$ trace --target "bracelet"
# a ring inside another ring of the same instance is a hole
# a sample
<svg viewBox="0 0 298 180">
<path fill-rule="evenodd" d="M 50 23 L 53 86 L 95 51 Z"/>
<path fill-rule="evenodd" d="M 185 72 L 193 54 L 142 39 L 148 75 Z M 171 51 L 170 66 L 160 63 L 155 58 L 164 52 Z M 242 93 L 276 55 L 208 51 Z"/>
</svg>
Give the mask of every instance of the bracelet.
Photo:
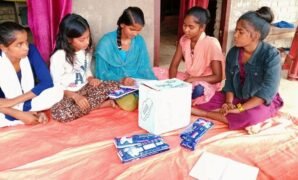
<svg viewBox="0 0 298 180">
<path fill-rule="evenodd" d="M 240 112 L 244 112 L 245 110 L 242 105 L 241 103 L 238 103 L 236 106 L 239 111 Z"/>
</svg>

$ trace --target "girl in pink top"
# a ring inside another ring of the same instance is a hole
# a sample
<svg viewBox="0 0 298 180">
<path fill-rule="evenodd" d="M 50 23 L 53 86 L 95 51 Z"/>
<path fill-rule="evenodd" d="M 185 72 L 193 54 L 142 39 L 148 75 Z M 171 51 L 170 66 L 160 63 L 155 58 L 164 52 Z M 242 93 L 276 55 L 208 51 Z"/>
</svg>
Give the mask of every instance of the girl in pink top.
<svg viewBox="0 0 298 180">
<path fill-rule="evenodd" d="M 185 81 L 193 84 L 193 94 L 192 92 L 193 105 L 204 103 L 209 101 L 216 91 L 220 90 L 221 86 L 221 82 L 223 78 L 224 74 L 224 58 L 221 47 L 217 39 L 213 37 L 208 36 L 204 33 L 206 26 L 210 19 L 209 11 L 200 7 L 194 7 L 189 9 L 184 19 L 183 29 L 184 33 L 180 40 L 170 66 L 169 73 L 169 78 L 177 77 L 177 70 L 180 63 L 182 59 L 184 59 L 186 68 L 186 72 L 184 74 L 184 79 Z"/>
</svg>

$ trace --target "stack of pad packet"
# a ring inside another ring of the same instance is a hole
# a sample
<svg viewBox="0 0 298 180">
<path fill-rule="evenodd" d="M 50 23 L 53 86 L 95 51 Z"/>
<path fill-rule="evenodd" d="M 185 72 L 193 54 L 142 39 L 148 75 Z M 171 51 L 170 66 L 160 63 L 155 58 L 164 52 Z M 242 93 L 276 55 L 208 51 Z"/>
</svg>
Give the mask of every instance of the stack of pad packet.
<svg viewBox="0 0 298 180">
<path fill-rule="evenodd" d="M 134 135 L 129 137 L 125 136 L 120 138 L 115 138 L 114 143 L 117 149 L 118 153 L 118 155 L 123 163 L 125 163 L 133 160 L 142 158 L 156 154 L 160 153 L 161 152 L 169 150 L 169 145 L 164 142 L 161 136 L 159 136 L 151 134 L 140 134 L 138 135 Z"/>
<path fill-rule="evenodd" d="M 181 146 L 191 150 L 195 150 L 195 148 L 198 142 L 201 138 L 214 124 L 213 122 L 205 120 L 205 119 L 200 118 L 198 119 L 187 127 L 181 134 L 180 136 L 182 140 L 182 141 L 180 144 Z"/>
</svg>

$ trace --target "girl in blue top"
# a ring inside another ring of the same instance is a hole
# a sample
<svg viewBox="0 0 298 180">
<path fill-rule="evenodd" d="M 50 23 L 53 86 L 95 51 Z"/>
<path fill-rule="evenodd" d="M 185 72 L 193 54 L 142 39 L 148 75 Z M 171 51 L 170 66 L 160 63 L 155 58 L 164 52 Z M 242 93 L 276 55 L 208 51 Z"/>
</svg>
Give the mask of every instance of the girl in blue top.
<svg viewBox="0 0 298 180">
<path fill-rule="evenodd" d="M 5 22 L 0 24 L 0 101 L 0 127 L 21 124 L 32 124 L 43 123 L 47 121 L 47 117 L 41 111 L 49 108 L 61 99 L 63 94 L 62 91 L 57 88 L 53 88 L 53 83 L 48 69 L 37 49 L 32 44 L 28 44 L 27 32 L 25 28 L 13 22 Z"/>
<path fill-rule="evenodd" d="M 263 42 L 270 30 L 270 24 L 273 19 L 273 13 L 269 7 L 263 7 L 255 11 L 250 11 L 244 14 L 238 19 L 234 36 L 234 40 L 235 46 L 228 52 L 226 60 L 226 78 L 225 85 L 223 89 L 223 93 L 217 93 L 208 103 L 199 105 L 191 110 L 193 114 L 215 119 L 223 122 L 228 123 L 230 129 L 242 129 L 246 128 L 248 131 L 253 133 L 259 130 L 258 126 L 253 126 L 275 115 L 284 103 L 278 93 L 281 69 L 279 52 L 276 48 L 267 43 Z"/>
<path fill-rule="evenodd" d="M 149 56 L 145 42 L 141 35 L 139 34 L 145 24 L 144 16 L 142 10 L 137 7 L 128 7 L 119 18 L 117 23 L 118 27 L 117 30 L 106 34 L 100 39 L 97 45 L 95 53 L 96 63 L 96 77 L 105 80 L 114 80 L 119 82 L 124 85 L 134 85 L 135 82 L 133 78 L 148 79 L 156 79 L 151 67 L 150 62 Z M 130 108 L 128 109 L 132 110 L 135 108 Z"/>
<path fill-rule="evenodd" d="M 125 9 L 123 13 L 119 18 L 117 23 L 118 29 L 103 36 L 99 41 L 97 45 L 95 53 L 96 61 L 96 76 L 101 79 L 106 80 L 114 80 L 122 82 L 122 84 L 127 85 L 133 85 L 133 78 L 150 79 L 156 79 L 151 67 L 150 62 L 149 56 L 145 42 L 142 36 L 139 34 L 145 24 L 144 17 L 143 13 L 141 9 L 137 7 L 130 7 Z"/>
</svg>

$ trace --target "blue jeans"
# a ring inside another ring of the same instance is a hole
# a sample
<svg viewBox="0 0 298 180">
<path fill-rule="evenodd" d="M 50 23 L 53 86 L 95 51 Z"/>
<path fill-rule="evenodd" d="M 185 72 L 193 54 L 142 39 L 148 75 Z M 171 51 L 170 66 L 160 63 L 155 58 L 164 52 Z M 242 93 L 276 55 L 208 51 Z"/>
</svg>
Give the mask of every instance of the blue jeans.
<svg viewBox="0 0 298 180">
<path fill-rule="evenodd" d="M 204 87 L 202 85 L 198 85 L 194 87 L 192 94 L 192 99 L 194 99 L 203 95 L 204 93 Z"/>
</svg>

